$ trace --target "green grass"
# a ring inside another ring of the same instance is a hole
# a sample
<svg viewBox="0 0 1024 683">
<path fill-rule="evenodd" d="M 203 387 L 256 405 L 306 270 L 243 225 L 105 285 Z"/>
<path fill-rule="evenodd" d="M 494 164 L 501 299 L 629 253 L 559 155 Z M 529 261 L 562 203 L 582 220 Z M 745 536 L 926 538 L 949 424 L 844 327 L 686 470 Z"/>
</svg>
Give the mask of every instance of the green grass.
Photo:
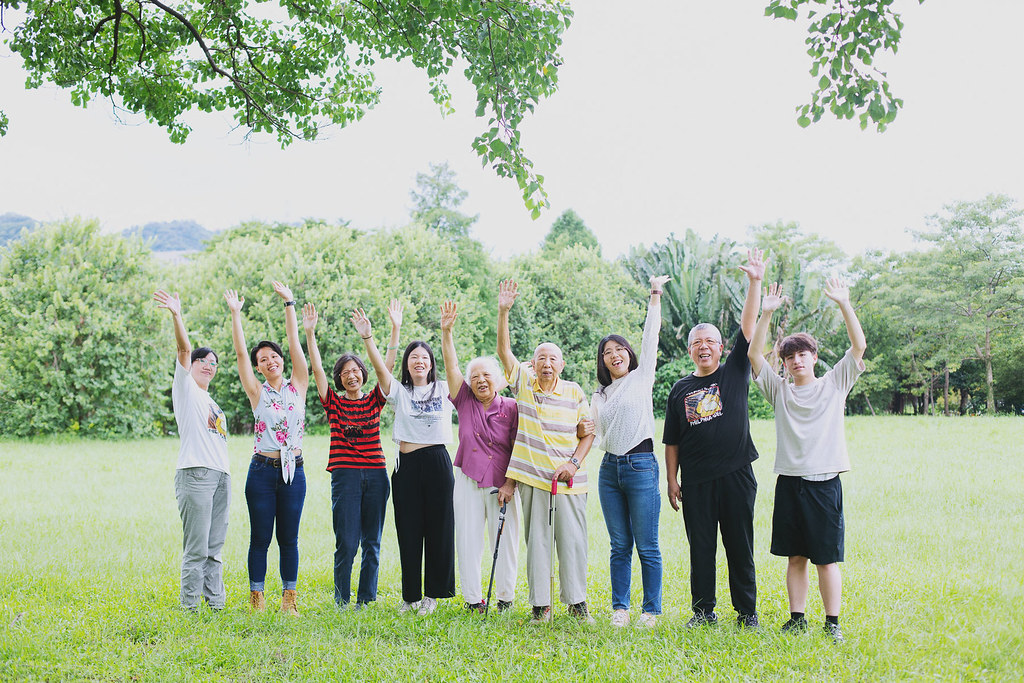
<svg viewBox="0 0 1024 683">
<path fill-rule="evenodd" d="M 853 418 L 846 425 L 854 471 L 844 475 L 847 527 L 843 620 L 847 643 L 836 648 L 817 631 L 823 618 L 813 576 L 807 616 L 816 627 L 805 636 L 782 637 L 775 631 L 787 616 L 783 559 L 769 555 L 774 430 L 771 422 L 754 422 L 754 439 L 763 457 L 754 466 L 761 487 L 756 509 L 755 536 L 762 631 L 743 633 L 733 628 L 723 552 L 719 552 L 719 628 L 690 632 L 681 628 L 689 614 L 688 558 L 681 517 L 665 503 L 661 515 L 665 616 L 656 631 L 616 630 L 609 626 L 608 542 L 596 490 L 588 502 L 590 533 L 589 602 L 599 623 L 582 627 L 559 610 L 552 625 L 529 627 L 521 549 L 520 592 L 515 612 L 483 621 L 460 610 L 461 599 L 446 600 L 432 617 L 397 616 L 400 595 L 396 540 L 390 517 L 385 528 L 379 602 L 361 613 L 338 612 L 333 605 L 329 477 L 325 470 L 327 437 L 309 437 L 306 444 L 308 491 L 300 535 L 300 619 L 248 614 L 246 562 L 248 526 L 243 490 L 250 441 L 232 437 L 233 501 L 225 561 L 228 604 L 223 613 L 186 614 L 176 609 L 181 536 L 173 489 L 176 439 L 128 442 L 2 443 L 6 455 L 0 462 L 0 679 L 37 680 L 556 680 L 560 678 L 659 680 L 708 679 L 955 679 L 1019 680 L 1024 678 L 1024 565 L 1023 420 L 1010 418 Z M 269 556 L 268 597 L 279 589 L 275 543 Z M 640 602 L 639 564 L 634 562 L 634 619 Z M 595 482 L 600 458 L 591 456 L 586 465 Z"/>
</svg>

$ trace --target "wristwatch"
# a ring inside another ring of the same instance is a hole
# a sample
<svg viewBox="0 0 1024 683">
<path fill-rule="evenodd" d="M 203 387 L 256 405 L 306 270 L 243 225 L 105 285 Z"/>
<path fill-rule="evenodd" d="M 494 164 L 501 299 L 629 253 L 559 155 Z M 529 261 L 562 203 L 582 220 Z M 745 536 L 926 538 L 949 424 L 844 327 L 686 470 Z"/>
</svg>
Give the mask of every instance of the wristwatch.
<svg viewBox="0 0 1024 683">
<path fill-rule="evenodd" d="M 579 470 L 581 466 L 581 462 L 575 457 L 571 457 L 569 460 L 570 463 L 574 465 Z"/>
</svg>

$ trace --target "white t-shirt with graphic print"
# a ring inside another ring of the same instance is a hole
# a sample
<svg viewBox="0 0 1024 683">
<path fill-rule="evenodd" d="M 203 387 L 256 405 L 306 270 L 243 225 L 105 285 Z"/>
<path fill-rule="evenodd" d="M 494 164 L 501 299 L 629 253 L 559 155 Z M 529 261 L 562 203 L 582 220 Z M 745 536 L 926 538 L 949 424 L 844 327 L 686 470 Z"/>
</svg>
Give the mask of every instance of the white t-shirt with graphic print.
<svg viewBox="0 0 1024 683">
<path fill-rule="evenodd" d="M 188 370 L 176 360 L 172 392 L 172 404 L 180 438 L 180 446 L 177 469 L 204 467 L 230 474 L 227 446 L 226 420 L 224 414 L 206 390 L 200 388 Z"/>
<path fill-rule="evenodd" d="M 411 391 L 396 379 L 391 382 L 390 391 L 386 398 L 395 411 L 395 419 L 392 431 L 392 440 L 397 443 L 403 441 L 411 443 L 432 445 L 449 443 L 453 440 L 452 425 L 452 404 L 448 398 L 449 390 L 447 382 L 442 380 L 425 386 L 414 386 Z"/>
</svg>

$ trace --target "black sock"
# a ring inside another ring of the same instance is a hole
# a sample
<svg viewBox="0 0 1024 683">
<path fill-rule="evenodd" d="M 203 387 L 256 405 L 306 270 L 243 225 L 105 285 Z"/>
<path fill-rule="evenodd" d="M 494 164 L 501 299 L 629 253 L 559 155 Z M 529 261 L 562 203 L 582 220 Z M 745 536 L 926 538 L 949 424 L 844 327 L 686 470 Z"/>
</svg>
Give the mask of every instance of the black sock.
<svg viewBox="0 0 1024 683">
<path fill-rule="evenodd" d="M 798 621 L 804 619 L 805 613 L 803 612 L 791 612 L 791 620 L 796 621 Z"/>
<path fill-rule="evenodd" d="M 826 616 L 826 622 L 829 623 L 837 625 L 839 624 L 839 616 L 837 615 L 835 616 Z"/>
</svg>

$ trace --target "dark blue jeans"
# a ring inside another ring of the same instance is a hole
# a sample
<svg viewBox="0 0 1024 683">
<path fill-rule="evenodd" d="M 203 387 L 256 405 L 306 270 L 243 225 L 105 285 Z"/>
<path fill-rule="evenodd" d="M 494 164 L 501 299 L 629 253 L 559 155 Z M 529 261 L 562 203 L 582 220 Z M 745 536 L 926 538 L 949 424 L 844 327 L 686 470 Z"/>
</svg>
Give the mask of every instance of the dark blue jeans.
<svg viewBox="0 0 1024 683">
<path fill-rule="evenodd" d="M 599 478 L 599 492 L 601 505 L 608 530 L 611 548 L 610 569 L 613 609 L 628 609 L 630 602 L 631 566 L 634 543 L 640 560 L 644 599 L 642 609 L 645 613 L 662 614 L 662 561 L 658 537 L 660 509 L 661 505 L 658 483 L 658 465 L 653 453 L 636 453 L 620 456 L 608 452 L 602 461 Z"/>
<path fill-rule="evenodd" d="M 376 600 L 378 577 L 380 544 L 390 490 L 390 485 L 386 468 L 366 469 L 340 467 L 331 471 L 331 491 L 333 526 L 335 534 L 336 548 L 334 556 L 334 597 L 337 604 L 342 605 L 350 601 L 352 567 L 357 548 L 362 547 L 361 569 L 356 599 L 359 604 Z"/>
<path fill-rule="evenodd" d="M 297 466 L 292 482 L 285 485 L 280 469 L 257 455 L 251 461 L 245 487 L 245 494 L 250 520 L 250 543 L 248 555 L 248 566 L 250 590 L 263 591 L 267 567 L 267 554 L 276 523 L 277 530 L 276 534 L 280 553 L 280 571 L 283 589 L 296 589 L 299 556 L 298 549 L 298 531 L 306 490 L 306 481 L 303 465 Z"/>
</svg>

